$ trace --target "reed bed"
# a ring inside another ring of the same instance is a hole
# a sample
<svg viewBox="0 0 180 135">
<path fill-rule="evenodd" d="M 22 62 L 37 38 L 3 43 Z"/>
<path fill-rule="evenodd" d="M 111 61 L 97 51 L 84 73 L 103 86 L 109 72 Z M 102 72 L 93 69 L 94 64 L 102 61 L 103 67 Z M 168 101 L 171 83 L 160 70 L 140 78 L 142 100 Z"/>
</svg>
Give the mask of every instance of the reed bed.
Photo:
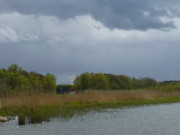
<svg viewBox="0 0 180 135">
<path fill-rule="evenodd" d="M 60 95 L 47 93 L 37 93 L 33 94 L 25 93 L 17 94 L 16 96 L 12 96 L 4 98 L 1 99 L 2 105 L 1 105 L 3 109 L 3 107 L 12 106 L 23 106 L 32 107 L 49 106 L 53 106 L 65 104 L 75 102 L 85 103 L 90 102 L 99 102 L 99 103 L 111 101 L 124 101 L 133 100 L 152 99 L 159 98 L 176 97 L 180 97 L 180 92 L 171 92 L 151 91 L 102 91 L 96 91 L 92 90 L 90 91 L 86 91 L 78 93 L 73 95 L 69 94 Z"/>
<path fill-rule="evenodd" d="M 52 117 L 70 118 L 78 114 L 83 114 L 92 110 L 100 110 L 108 108 L 115 108 L 127 106 L 132 106 L 162 103 L 169 103 L 180 102 L 180 92 L 172 92 L 150 91 L 98 91 L 92 90 L 90 91 L 84 91 L 74 95 L 68 94 L 61 95 L 45 93 L 21 93 L 14 96 L 10 96 L 5 98 L 1 98 L 2 107 L 0 110 L 0 115 L 5 116 L 19 116 L 19 124 L 22 125 L 26 123 L 39 123 L 43 121 L 49 121 Z"/>
</svg>

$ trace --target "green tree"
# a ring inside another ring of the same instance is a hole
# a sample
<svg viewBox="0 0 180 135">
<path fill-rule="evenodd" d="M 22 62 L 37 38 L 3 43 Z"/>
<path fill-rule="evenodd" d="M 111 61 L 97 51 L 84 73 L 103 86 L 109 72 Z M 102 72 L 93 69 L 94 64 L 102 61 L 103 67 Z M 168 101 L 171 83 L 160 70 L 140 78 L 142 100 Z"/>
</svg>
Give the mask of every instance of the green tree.
<svg viewBox="0 0 180 135">
<path fill-rule="evenodd" d="M 122 75 L 120 75 L 118 76 L 119 84 L 120 89 L 130 89 L 130 78 L 126 76 Z"/>
<path fill-rule="evenodd" d="M 85 90 L 89 89 L 90 83 L 90 75 L 87 71 L 86 73 L 81 74 L 80 78 L 79 82 L 80 80 L 80 90 Z"/>
<path fill-rule="evenodd" d="M 74 86 L 73 87 L 78 90 L 82 89 L 81 88 L 80 80 L 80 76 L 76 76 L 76 77 L 73 82 Z"/>
<path fill-rule="evenodd" d="M 22 70 L 23 69 L 16 64 L 13 64 L 8 67 L 8 72 L 12 72 L 16 73 L 17 72 L 21 72 Z"/>
<path fill-rule="evenodd" d="M 93 74 L 92 72 L 91 76 L 90 87 L 91 89 L 102 90 L 107 90 L 109 89 L 108 85 L 109 87 L 109 81 L 107 77 L 102 73 Z"/>
<path fill-rule="evenodd" d="M 43 75 L 36 72 L 28 72 L 25 70 L 24 70 L 16 64 L 13 64 L 9 66 L 8 69 L 0 69 L 0 95 L 5 95 L 9 94 L 14 93 L 25 91 L 34 92 L 55 92 L 56 90 L 56 79 L 54 75 L 50 74 L 46 74 L 46 76 Z M 7 94 L 4 94 L 5 93 Z"/>
<path fill-rule="evenodd" d="M 109 85 L 110 89 L 114 90 L 118 90 L 119 88 L 119 90 L 130 89 L 130 78 L 126 76 L 122 75 L 116 75 L 110 74 L 106 74 L 104 75 L 108 78 L 110 86 Z"/>
<path fill-rule="evenodd" d="M 30 92 L 39 92 L 43 91 L 43 87 L 44 83 L 43 85 L 43 79 L 40 79 L 39 76 L 38 77 L 36 72 L 32 72 L 28 75 L 29 85 L 30 83 L 29 88 L 30 86 Z"/>
<path fill-rule="evenodd" d="M 44 80 L 44 88 L 45 92 L 55 92 L 56 90 L 56 79 L 54 75 L 48 73 L 48 74 L 45 75 Z"/>
<path fill-rule="evenodd" d="M 110 84 L 110 89 L 113 90 L 119 90 L 120 89 L 117 83 L 113 82 Z"/>
</svg>

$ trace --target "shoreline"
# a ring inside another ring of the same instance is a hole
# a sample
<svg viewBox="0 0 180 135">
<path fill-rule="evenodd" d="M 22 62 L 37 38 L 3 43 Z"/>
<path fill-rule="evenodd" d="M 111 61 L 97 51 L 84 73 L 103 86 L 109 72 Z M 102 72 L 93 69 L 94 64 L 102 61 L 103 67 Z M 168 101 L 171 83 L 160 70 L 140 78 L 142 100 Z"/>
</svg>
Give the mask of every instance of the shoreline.
<svg viewBox="0 0 180 135">
<path fill-rule="evenodd" d="M 180 97 L 169 97 L 167 98 L 160 98 L 148 99 L 134 100 L 120 101 L 116 101 L 96 102 L 88 102 L 84 103 L 80 102 L 64 103 L 64 104 L 52 106 L 29 106 L 31 107 L 23 106 L 10 106 L 2 107 L 0 111 L 0 115 L 5 116 L 12 116 L 10 117 L 18 116 L 19 118 L 19 125 L 30 124 L 40 123 L 44 121 L 50 121 L 51 118 L 58 118 L 69 119 L 73 117 L 75 115 L 82 115 L 89 112 L 94 110 L 97 111 L 102 111 L 106 109 L 113 108 L 133 107 L 137 106 L 152 105 L 159 104 L 176 103 L 180 102 Z"/>
</svg>

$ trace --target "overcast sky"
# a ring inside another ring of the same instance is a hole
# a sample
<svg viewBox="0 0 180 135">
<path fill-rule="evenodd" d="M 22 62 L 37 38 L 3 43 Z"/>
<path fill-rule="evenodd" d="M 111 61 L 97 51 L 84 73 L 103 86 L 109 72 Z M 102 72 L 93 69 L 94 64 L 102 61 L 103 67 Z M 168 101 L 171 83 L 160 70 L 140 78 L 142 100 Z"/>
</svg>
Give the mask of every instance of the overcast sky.
<svg viewBox="0 0 180 135">
<path fill-rule="evenodd" d="M 36 71 L 42 74 L 51 73 L 57 77 L 57 83 L 72 83 L 75 76 L 85 72 L 97 72 L 117 74 L 123 74 L 131 77 L 135 76 L 136 78 L 145 77 L 151 77 L 159 81 L 168 80 L 180 80 L 180 0 L 0 0 L 0 68 L 6 68 L 11 64 L 15 63 L 28 71 Z"/>
</svg>

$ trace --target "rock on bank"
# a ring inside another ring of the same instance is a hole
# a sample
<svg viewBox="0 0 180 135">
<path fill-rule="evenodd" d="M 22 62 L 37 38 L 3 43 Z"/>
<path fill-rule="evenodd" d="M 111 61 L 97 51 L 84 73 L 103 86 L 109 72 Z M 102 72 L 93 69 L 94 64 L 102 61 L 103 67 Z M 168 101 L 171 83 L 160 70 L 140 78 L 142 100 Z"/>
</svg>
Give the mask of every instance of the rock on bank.
<svg viewBox="0 0 180 135">
<path fill-rule="evenodd" d="M 0 122 L 5 122 L 9 120 L 5 117 L 0 116 Z"/>
</svg>

